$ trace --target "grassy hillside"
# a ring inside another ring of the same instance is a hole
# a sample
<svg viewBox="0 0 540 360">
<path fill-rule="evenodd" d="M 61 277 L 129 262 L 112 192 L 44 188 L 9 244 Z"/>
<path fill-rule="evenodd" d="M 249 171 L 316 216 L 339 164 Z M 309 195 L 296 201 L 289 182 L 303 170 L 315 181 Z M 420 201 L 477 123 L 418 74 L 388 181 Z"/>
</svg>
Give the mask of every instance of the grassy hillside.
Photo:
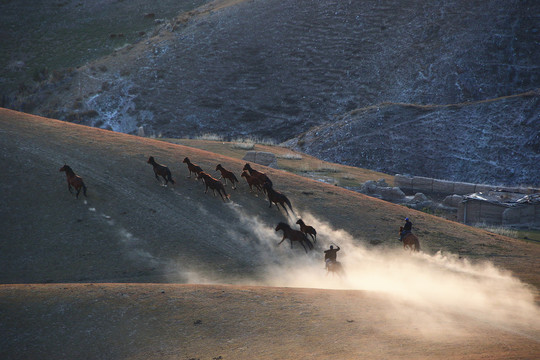
<svg viewBox="0 0 540 360">
<path fill-rule="evenodd" d="M 213 170 L 218 162 L 239 174 L 245 162 L 189 147 L 46 119 L 2 109 L 2 169 L 2 188 L 5 195 L 2 216 L 5 220 L 2 282 L 84 281 L 143 281 L 150 279 L 165 281 L 166 269 L 187 264 L 211 264 L 211 271 L 223 271 L 237 274 L 256 273 L 262 256 L 257 249 L 242 242 L 248 239 L 259 243 L 256 226 L 260 225 L 269 230 L 287 218 L 263 199 L 250 193 L 244 182 L 237 191 L 229 190 L 232 202 L 225 203 L 209 194 L 204 194 L 203 184 L 187 178 L 187 167 L 181 162 L 186 156 L 217 176 Z M 537 247 L 372 198 L 340 188 L 274 169 L 263 168 L 275 182 L 275 187 L 290 198 L 297 215 L 310 217 L 335 229 L 344 229 L 359 243 L 377 243 L 397 249 L 396 230 L 406 215 L 413 219 L 424 250 L 429 253 L 448 251 L 476 259 L 489 259 L 512 270 L 521 269 L 527 264 L 537 271 L 535 254 Z M 83 177 L 88 185 L 89 197 L 76 200 L 68 193 L 64 174 L 57 171 L 65 162 Z M 159 162 L 169 165 L 177 182 L 176 186 L 162 187 L 153 176 L 152 167 L 145 162 L 151 154 Z M 507 259 L 519 255 L 519 265 Z M 339 239 L 323 239 L 320 245 L 334 241 Z M 274 241 L 280 241 L 280 235 L 274 234 Z"/>
<path fill-rule="evenodd" d="M 296 214 L 289 219 L 259 196 L 252 195 L 244 183 L 231 192 L 231 201 L 226 204 L 188 176 L 184 156 L 211 171 L 218 162 L 238 173 L 245 161 L 191 147 L 91 128 L 0 109 L 0 182 L 2 231 L 0 253 L 0 357 L 8 359 L 50 358 L 165 359 L 253 359 L 301 358 L 326 359 L 331 355 L 339 358 L 418 359 L 534 358 L 539 353 L 540 311 L 534 299 L 540 286 L 539 246 L 458 224 L 283 171 L 258 166 L 272 178 L 275 187 L 290 198 Z M 286 243 L 277 246 L 282 234 L 273 230 L 280 220 L 293 224 L 298 215 L 318 229 L 318 242 L 310 253 Z M 395 231 L 406 215 L 413 220 L 423 251 L 414 255 L 402 250 Z M 332 242 L 341 246 L 339 257 L 347 271 L 343 278 L 325 274 L 321 254 Z M 88 185 L 88 197 L 76 198 L 68 192 L 64 174 L 57 170 L 65 163 L 70 164 Z M 151 155 L 171 168 L 176 185 L 161 187 L 146 160 Z"/>
<path fill-rule="evenodd" d="M 50 77 L 60 77 L 65 70 L 75 68 L 107 55 L 124 46 L 138 42 L 152 34 L 159 20 L 169 19 L 183 12 L 191 10 L 209 1 L 207 0 L 184 1 L 166 0 L 157 2 L 139 1 L 101 1 L 97 0 L 85 1 L 70 0 L 44 1 L 19 0 L 17 1 L 3 1 L 0 5 L 0 27 L 2 50 L 0 57 L 0 64 L 3 74 L 0 84 L 0 93 L 6 95 L 15 91 L 22 84 L 30 88 L 32 83 L 46 80 Z"/>
</svg>

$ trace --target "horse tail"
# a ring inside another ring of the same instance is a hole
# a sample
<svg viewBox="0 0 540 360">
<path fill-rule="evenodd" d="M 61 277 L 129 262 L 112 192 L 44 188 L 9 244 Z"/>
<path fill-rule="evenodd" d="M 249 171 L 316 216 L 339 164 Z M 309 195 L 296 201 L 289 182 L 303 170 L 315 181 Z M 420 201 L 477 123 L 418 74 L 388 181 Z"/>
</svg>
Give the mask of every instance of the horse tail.
<svg viewBox="0 0 540 360">
<path fill-rule="evenodd" d="M 309 248 L 312 249 L 313 249 L 314 245 L 313 244 L 307 237 L 306 235 L 305 240 L 305 242 L 307 242 Z"/>
<path fill-rule="evenodd" d="M 289 207 L 291 211 L 294 215 L 296 215 L 292 207 L 291 203 L 287 197 L 284 198 L 284 199 L 286 203 Z"/>
<path fill-rule="evenodd" d="M 231 172 L 231 177 L 233 181 L 239 182 L 239 181 L 235 175 L 235 174 Z"/>
<path fill-rule="evenodd" d="M 421 251 L 419 242 L 418 238 L 415 238 L 415 249 L 416 251 L 420 251 L 420 249 Z"/>
</svg>

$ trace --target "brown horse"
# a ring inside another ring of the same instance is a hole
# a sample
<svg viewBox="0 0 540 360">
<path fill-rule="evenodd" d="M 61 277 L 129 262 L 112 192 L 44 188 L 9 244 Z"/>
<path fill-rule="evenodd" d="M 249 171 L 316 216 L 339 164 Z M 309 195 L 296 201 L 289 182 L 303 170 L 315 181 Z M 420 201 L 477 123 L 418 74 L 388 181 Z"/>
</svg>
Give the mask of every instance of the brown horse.
<svg viewBox="0 0 540 360">
<path fill-rule="evenodd" d="M 76 197 L 77 199 L 82 188 L 84 196 L 87 197 L 87 188 L 83 181 L 83 179 L 79 176 L 74 173 L 70 166 L 66 165 L 65 165 L 58 170 L 61 172 L 65 172 L 66 174 L 67 181 L 69 193 L 73 193 L 72 190 L 73 187 L 77 192 L 76 193 Z"/>
<path fill-rule="evenodd" d="M 414 251 L 420 251 L 420 247 L 418 238 L 413 234 L 409 232 L 410 233 L 408 233 L 404 235 L 402 240 L 404 248 L 405 249 L 409 248 L 409 250 Z M 403 227 L 400 227 L 399 233 L 401 238 L 402 230 L 403 232 Z"/>
<path fill-rule="evenodd" d="M 188 178 L 190 178 L 192 173 L 196 175 L 196 179 L 199 179 L 198 174 L 204 170 L 201 167 L 196 164 L 192 163 L 188 157 L 184 157 L 186 158 L 183 161 L 183 163 L 186 163 L 189 171 L 189 175 Z"/>
<path fill-rule="evenodd" d="M 150 156 L 147 162 L 147 163 L 152 164 L 156 179 L 161 182 L 159 178 L 160 175 L 165 181 L 165 185 L 167 185 L 169 181 L 173 184 L 175 184 L 175 182 L 172 178 L 171 172 L 167 166 L 160 164 L 156 162 L 153 156 Z"/>
<path fill-rule="evenodd" d="M 298 219 L 296 223 L 296 224 L 300 225 L 300 231 L 301 231 L 307 235 L 309 234 L 313 240 L 314 243 L 316 243 L 316 236 L 317 232 L 316 232 L 315 228 L 309 225 L 306 225 L 302 219 Z"/>
<path fill-rule="evenodd" d="M 310 250 L 313 249 L 313 245 L 310 241 L 305 234 L 298 230 L 293 229 L 287 224 L 283 222 L 280 222 L 275 229 L 276 232 L 282 229 L 283 233 L 283 239 L 278 243 L 278 246 L 286 239 L 288 238 L 290 242 L 292 250 L 293 245 L 293 241 L 299 242 L 303 247 L 307 254 L 309 248 Z M 304 244 L 307 244 L 308 249 Z"/>
<path fill-rule="evenodd" d="M 259 178 L 262 183 L 263 184 L 267 183 L 271 186 L 273 185 L 271 180 L 270 180 L 266 174 L 256 170 L 252 169 L 249 163 L 246 163 L 243 168 L 243 170 L 248 171 L 250 175 Z"/>
<path fill-rule="evenodd" d="M 201 171 L 198 175 L 198 179 L 203 179 L 204 182 L 206 187 L 205 194 L 206 194 L 209 188 L 213 190 L 214 197 L 215 196 L 216 196 L 215 192 L 216 190 L 221 197 L 223 201 L 227 201 L 225 200 L 231 197 L 227 194 L 224 187 L 223 183 L 219 180 L 214 178 L 208 174 L 203 171 Z"/>
<path fill-rule="evenodd" d="M 250 188 L 250 191 L 253 191 L 253 187 L 254 187 L 259 191 L 263 191 L 262 186 L 263 184 L 259 178 L 254 176 L 251 176 L 248 171 L 244 170 L 240 176 L 245 178 Z"/>
<path fill-rule="evenodd" d="M 221 175 L 220 179 L 223 179 L 226 186 L 228 179 L 231 183 L 232 187 L 232 189 L 236 189 L 235 183 L 239 182 L 237 178 L 233 172 L 223 168 L 221 164 L 216 165 L 216 171 L 220 171 Z"/>
<path fill-rule="evenodd" d="M 342 276 L 344 275 L 344 271 L 341 262 L 337 261 L 330 261 L 332 260 L 328 261 L 326 269 L 327 271 L 326 275 L 330 274 L 328 273 L 336 274 L 341 277 Z"/>
<path fill-rule="evenodd" d="M 282 206 L 285 210 L 287 214 L 288 215 L 289 215 L 288 211 L 284 204 L 288 205 L 293 214 L 295 214 L 290 201 L 289 200 L 285 195 L 278 191 L 274 190 L 270 184 L 268 183 L 264 183 L 263 188 L 266 192 L 268 197 L 269 203 L 269 207 L 271 207 L 273 202 L 275 204 L 279 211 L 279 207 L 278 204 Z"/>
</svg>

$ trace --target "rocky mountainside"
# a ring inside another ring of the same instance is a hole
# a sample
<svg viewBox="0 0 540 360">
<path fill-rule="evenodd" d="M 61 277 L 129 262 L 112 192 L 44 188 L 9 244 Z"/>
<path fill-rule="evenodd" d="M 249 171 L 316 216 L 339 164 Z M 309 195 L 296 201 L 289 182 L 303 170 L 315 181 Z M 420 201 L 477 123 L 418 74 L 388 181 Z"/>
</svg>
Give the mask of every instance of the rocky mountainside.
<svg viewBox="0 0 540 360">
<path fill-rule="evenodd" d="M 497 185 L 516 184 L 527 186 L 540 183 L 540 172 L 538 166 L 540 159 L 540 93 L 532 93 L 521 96 L 459 106 L 439 107 L 413 106 L 406 104 L 386 104 L 350 112 L 335 121 L 313 128 L 294 139 L 286 142 L 288 146 L 334 162 L 352 165 L 389 173 L 396 173 L 459 181 Z"/>
<path fill-rule="evenodd" d="M 431 3 L 415 1 L 261 0 L 255 1 L 219 0 L 185 13 L 160 25 L 153 36 L 123 48 L 106 57 L 41 83 L 39 88 L 20 93 L 9 107 L 47 116 L 130 133 L 142 126 L 147 134 L 182 137 L 213 133 L 226 137 L 249 136 L 272 139 L 279 142 L 290 140 L 301 150 L 350 165 L 367 166 L 393 173 L 399 172 L 457 180 L 493 183 L 539 185 L 539 175 L 530 164 L 537 164 L 540 157 L 540 119 L 538 109 L 540 78 L 540 49 L 539 45 L 540 3 L 530 0 L 463 1 L 459 0 Z M 523 93 L 530 96 L 463 107 L 431 108 L 392 106 L 380 110 L 354 111 L 387 102 L 423 105 L 461 104 Z M 357 131 L 342 131 L 346 122 L 355 122 Z M 414 144 L 402 151 L 401 136 Z M 389 129 L 400 129 L 397 135 L 386 136 Z M 309 136 L 322 129 L 325 136 Z M 336 143 L 336 139 L 346 139 L 346 143 Z"/>
</svg>

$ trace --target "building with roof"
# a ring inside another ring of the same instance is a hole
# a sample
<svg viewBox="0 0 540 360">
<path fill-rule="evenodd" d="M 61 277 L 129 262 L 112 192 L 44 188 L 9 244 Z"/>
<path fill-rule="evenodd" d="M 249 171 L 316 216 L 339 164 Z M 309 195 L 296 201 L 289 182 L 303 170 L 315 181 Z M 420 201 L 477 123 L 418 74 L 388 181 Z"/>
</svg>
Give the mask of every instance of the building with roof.
<svg viewBox="0 0 540 360">
<path fill-rule="evenodd" d="M 458 208 L 457 220 L 463 223 L 472 225 L 480 223 L 490 225 L 515 226 L 540 227 L 540 193 L 528 194 L 500 191 L 486 191 L 471 194 L 464 196 Z"/>
</svg>

